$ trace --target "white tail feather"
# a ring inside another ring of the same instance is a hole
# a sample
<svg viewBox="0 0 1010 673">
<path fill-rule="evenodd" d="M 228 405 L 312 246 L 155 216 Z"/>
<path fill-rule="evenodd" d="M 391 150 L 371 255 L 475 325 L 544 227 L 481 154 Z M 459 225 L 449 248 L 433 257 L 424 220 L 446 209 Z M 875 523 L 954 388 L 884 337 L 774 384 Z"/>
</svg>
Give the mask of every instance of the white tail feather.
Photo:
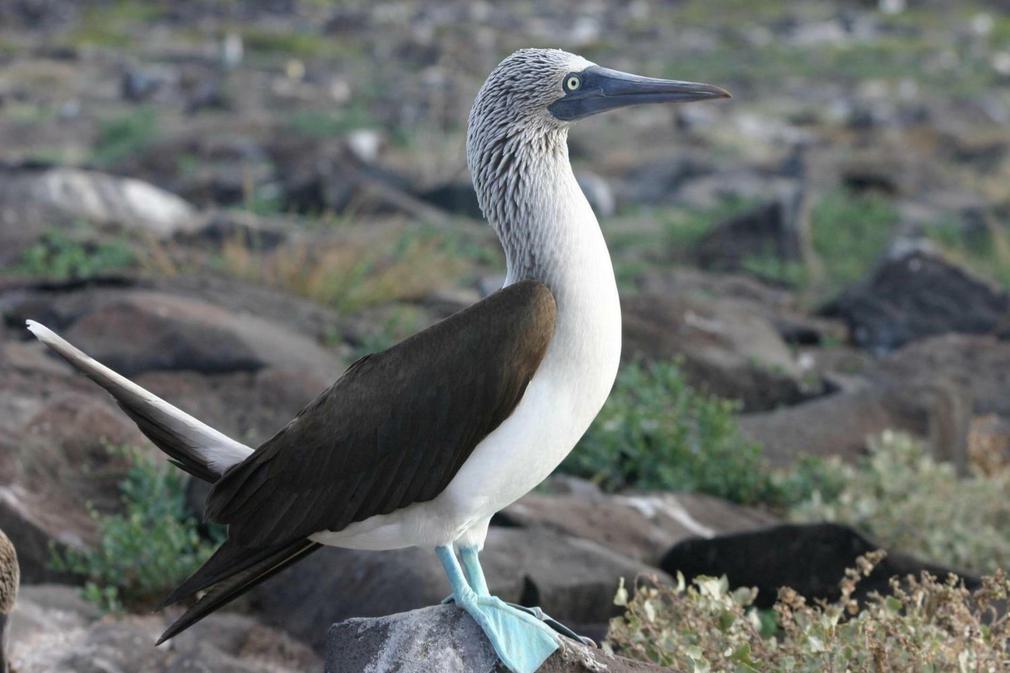
<svg viewBox="0 0 1010 673">
<path fill-rule="evenodd" d="M 146 416 L 157 419 L 158 424 L 171 434 L 208 468 L 218 476 L 230 467 L 242 461 L 252 453 L 253 449 L 232 439 L 165 401 L 85 354 L 45 326 L 33 320 L 27 320 L 27 327 L 35 337 L 59 354 L 64 359 L 113 395 L 126 410 L 135 410 Z"/>
</svg>

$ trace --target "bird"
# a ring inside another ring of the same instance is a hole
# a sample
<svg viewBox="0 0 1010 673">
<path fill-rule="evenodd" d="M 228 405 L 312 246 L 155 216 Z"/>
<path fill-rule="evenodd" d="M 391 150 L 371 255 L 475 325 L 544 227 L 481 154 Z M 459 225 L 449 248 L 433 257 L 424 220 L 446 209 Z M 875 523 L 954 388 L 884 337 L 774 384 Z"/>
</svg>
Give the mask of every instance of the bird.
<svg viewBox="0 0 1010 673">
<path fill-rule="evenodd" d="M 710 84 L 643 77 L 607 68 L 560 49 L 517 50 L 499 63 L 480 88 L 468 117 L 466 158 L 482 213 L 497 235 L 505 255 L 506 273 L 503 288 L 386 350 L 359 359 L 273 436 L 254 449 L 220 433 L 94 360 L 39 323 L 28 320 L 28 330 L 60 356 L 108 391 L 144 434 L 178 467 L 211 484 L 204 512 L 209 520 L 228 525 L 228 537 L 207 562 L 168 596 L 165 605 L 199 597 L 164 633 L 159 643 L 175 635 L 260 582 L 324 546 L 371 550 L 423 547 L 434 549 L 452 589 L 450 600 L 469 614 L 484 632 L 502 663 L 514 673 L 533 673 L 561 644 L 569 631 L 539 611 L 507 603 L 491 594 L 479 560 L 492 516 L 543 482 L 571 451 L 604 404 L 616 379 L 621 353 L 621 309 L 612 263 L 600 226 L 573 173 L 568 154 L 567 135 L 574 122 L 608 110 L 648 103 L 676 103 L 729 97 L 728 91 Z"/>
<path fill-rule="evenodd" d="M 20 578 L 20 572 L 15 548 L 10 540 L 4 532 L 0 529 L 0 673 L 8 673 L 11 668 L 9 649 L 9 638 L 12 616 L 16 601 Z"/>
</svg>

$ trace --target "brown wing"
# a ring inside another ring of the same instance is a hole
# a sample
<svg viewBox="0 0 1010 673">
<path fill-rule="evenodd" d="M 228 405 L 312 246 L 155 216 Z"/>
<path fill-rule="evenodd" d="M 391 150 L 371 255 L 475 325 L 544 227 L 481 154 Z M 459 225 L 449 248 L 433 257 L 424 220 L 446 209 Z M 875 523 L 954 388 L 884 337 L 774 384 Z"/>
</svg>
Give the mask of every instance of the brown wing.
<svg viewBox="0 0 1010 673">
<path fill-rule="evenodd" d="M 476 445 L 512 413 L 541 361 L 554 332 L 556 308 L 553 296 L 543 283 L 524 281 L 508 287 L 395 346 L 354 363 L 342 377 L 247 459 L 229 470 L 214 486 L 207 503 L 208 518 L 230 525 L 229 542 L 245 548 L 283 545 L 323 530 L 339 531 L 349 524 L 435 498 L 446 487 Z"/>
</svg>

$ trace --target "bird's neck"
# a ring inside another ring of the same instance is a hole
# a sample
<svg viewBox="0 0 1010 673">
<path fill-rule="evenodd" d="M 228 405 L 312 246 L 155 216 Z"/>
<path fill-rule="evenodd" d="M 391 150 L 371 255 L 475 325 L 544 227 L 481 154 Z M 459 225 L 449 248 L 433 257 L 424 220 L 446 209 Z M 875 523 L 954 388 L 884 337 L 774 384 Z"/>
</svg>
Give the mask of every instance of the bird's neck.
<svg viewBox="0 0 1010 673">
<path fill-rule="evenodd" d="M 506 255 L 508 284 L 525 279 L 539 280 L 548 286 L 559 300 L 559 308 L 600 285 L 617 299 L 611 260 L 596 217 L 576 180 L 569 161 L 566 128 L 532 128 L 477 143 L 472 140 L 467 153 L 481 209 L 500 239 Z"/>
</svg>

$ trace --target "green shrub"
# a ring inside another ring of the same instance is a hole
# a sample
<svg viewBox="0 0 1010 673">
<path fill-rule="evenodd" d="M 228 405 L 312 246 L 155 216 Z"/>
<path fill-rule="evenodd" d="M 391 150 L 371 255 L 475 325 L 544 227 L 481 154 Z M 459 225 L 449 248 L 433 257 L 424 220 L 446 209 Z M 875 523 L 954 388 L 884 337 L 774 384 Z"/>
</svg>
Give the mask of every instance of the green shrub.
<svg viewBox="0 0 1010 673">
<path fill-rule="evenodd" d="M 825 277 L 821 280 L 824 292 L 830 293 L 863 279 L 875 265 L 889 242 L 898 220 L 897 210 L 891 202 L 881 195 L 852 193 L 844 190 L 838 190 L 828 194 L 815 204 L 811 214 L 812 244 L 822 263 Z"/>
<path fill-rule="evenodd" d="M 92 153 L 93 162 L 100 166 L 111 166 L 148 148 L 160 135 L 156 113 L 152 108 L 142 107 L 121 117 L 102 123 L 96 144 Z"/>
<path fill-rule="evenodd" d="M 134 265 L 136 261 L 132 248 L 125 241 L 115 241 L 96 243 L 79 241 L 59 229 L 45 234 L 41 240 L 24 251 L 19 262 L 12 267 L 13 272 L 33 276 L 61 279 L 92 277 L 106 272 L 128 268 Z"/>
<path fill-rule="evenodd" d="M 131 468 L 120 483 L 122 514 L 102 514 L 89 507 L 91 515 L 97 523 L 100 538 L 96 548 L 88 550 L 53 550 L 51 565 L 55 571 L 75 573 L 85 580 L 84 596 L 107 610 L 120 610 L 124 605 L 136 607 L 150 605 L 198 568 L 213 553 L 215 542 L 224 538 L 222 528 L 211 528 L 211 536 L 216 540 L 205 540 L 198 532 L 197 522 L 187 513 L 185 505 L 185 474 L 135 450 L 123 450 L 131 461 Z"/>
<path fill-rule="evenodd" d="M 842 487 L 834 493 L 815 491 L 805 500 L 792 507 L 791 518 L 800 521 L 834 521 L 846 523 L 864 531 L 884 547 L 901 551 L 956 568 L 978 572 L 989 572 L 1010 567 L 1010 468 L 987 474 L 974 472 L 965 478 L 959 478 L 952 465 L 934 460 L 922 444 L 903 434 L 886 433 L 871 443 L 869 455 L 854 466 L 835 461 L 832 468 L 841 480 Z"/>
<path fill-rule="evenodd" d="M 1010 666 L 1010 621 L 1001 606 L 1010 593 L 1010 582 L 1002 572 L 985 579 L 981 588 L 970 593 L 954 577 L 941 582 L 927 574 L 901 582 L 892 579 L 892 596 L 874 596 L 861 610 L 851 596 L 858 581 L 869 573 L 882 556 L 879 552 L 857 560 L 859 570 L 849 570 L 841 584 L 842 596 L 834 603 L 810 606 L 791 589 L 780 589 L 772 626 L 752 606 L 757 590 L 745 588 L 730 591 L 726 579 L 698 578 L 688 587 L 680 575 L 676 586 L 640 585 L 630 601 L 622 584 L 614 603 L 627 607 L 624 616 L 612 619 L 605 649 L 686 672 L 841 673 L 999 672 Z"/>
<path fill-rule="evenodd" d="M 697 392 L 689 386 L 675 361 L 625 365 L 620 373 L 612 394 L 583 439 L 562 465 L 563 471 L 590 479 L 608 490 L 634 488 L 701 492 L 743 503 L 779 501 L 782 493 L 762 456 L 761 446 L 741 438 L 734 415 L 737 404 Z"/>
</svg>

